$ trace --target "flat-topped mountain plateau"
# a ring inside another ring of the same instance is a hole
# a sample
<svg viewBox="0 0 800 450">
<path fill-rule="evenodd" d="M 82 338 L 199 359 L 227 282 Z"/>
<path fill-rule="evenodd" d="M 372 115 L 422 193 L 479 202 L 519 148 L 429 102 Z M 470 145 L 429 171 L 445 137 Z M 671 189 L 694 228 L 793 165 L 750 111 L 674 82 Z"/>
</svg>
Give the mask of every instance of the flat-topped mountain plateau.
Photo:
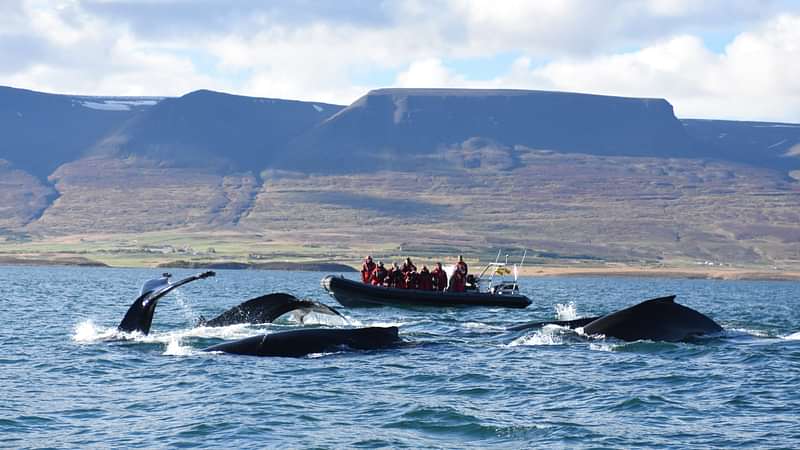
<svg viewBox="0 0 800 450">
<path fill-rule="evenodd" d="M 406 255 L 432 259 L 462 252 L 474 260 L 491 256 L 499 249 L 527 250 L 532 264 L 571 267 L 734 267 L 780 273 L 800 268 L 800 124 L 678 119 L 666 100 L 522 90 L 384 89 L 369 92 L 351 105 L 246 97 L 199 90 L 178 98 L 144 97 L 93 97 L 47 94 L 0 86 L 0 259 L 28 261 L 32 259 L 94 260 L 114 265 L 154 265 L 178 260 L 196 263 L 206 261 L 328 261 L 352 263 L 368 252 L 385 258 Z"/>
</svg>

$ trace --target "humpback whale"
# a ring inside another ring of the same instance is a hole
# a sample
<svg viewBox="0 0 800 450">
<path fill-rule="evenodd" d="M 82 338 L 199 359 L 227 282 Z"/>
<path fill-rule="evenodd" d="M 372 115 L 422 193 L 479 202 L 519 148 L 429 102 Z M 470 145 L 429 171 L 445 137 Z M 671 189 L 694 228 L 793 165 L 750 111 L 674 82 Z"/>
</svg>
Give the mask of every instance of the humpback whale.
<svg viewBox="0 0 800 450">
<path fill-rule="evenodd" d="M 225 326 L 242 323 L 270 323 L 279 317 L 289 312 L 298 310 L 305 313 L 314 312 L 337 316 L 347 323 L 347 319 L 336 310 L 321 303 L 309 300 L 302 300 L 285 293 L 272 293 L 248 300 L 224 312 L 211 320 L 200 319 L 197 325 L 210 327 Z"/>
<path fill-rule="evenodd" d="M 257 297 L 246 301 L 224 312 L 211 320 L 207 320 L 201 317 L 197 324 L 201 326 L 216 327 L 244 323 L 269 323 L 281 316 L 292 311 L 299 311 L 306 313 L 314 312 L 336 316 L 346 323 L 347 319 L 334 309 L 321 303 L 309 300 L 301 300 L 289 294 L 281 293 L 274 293 Z M 147 335 L 150 331 L 156 306 L 159 300 L 173 290 L 190 282 L 216 275 L 212 270 L 191 276 L 174 283 L 169 282 L 170 274 L 163 274 L 161 278 L 147 281 L 141 288 L 140 295 L 132 304 L 117 329 L 124 332 L 138 332 Z"/>
<path fill-rule="evenodd" d="M 161 279 L 151 280 L 145 283 L 142 288 L 139 296 L 129 308 L 120 324 L 118 326 L 118 331 L 129 332 L 139 332 L 145 335 L 149 333 L 151 326 L 155 309 L 159 300 L 173 290 L 190 282 L 215 276 L 215 272 L 211 271 L 207 271 L 202 273 L 190 276 L 174 283 L 169 283 L 170 274 L 164 274 Z"/>
<path fill-rule="evenodd" d="M 507 330 L 517 331 L 540 327 L 551 324 L 573 328 L 583 327 L 584 332 L 588 335 L 603 335 L 627 341 L 646 340 L 675 342 L 684 341 L 693 337 L 721 332 L 723 328 L 708 317 L 691 308 L 675 303 L 675 295 L 645 301 L 633 306 L 599 317 L 591 317 L 565 321 L 531 322 L 510 327 Z"/>
<path fill-rule="evenodd" d="M 302 357 L 309 354 L 336 351 L 344 349 L 363 350 L 371 350 L 385 348 L 397 345 L 401 342 L 397 327 L 367 327 L 351 329 L 301 329 L 249 337 L 235 341 L 223 343 L 206 348 L 202 351 L 215 352 L 221 352 L 240 355 L 264 356 Z"/>
</svg>

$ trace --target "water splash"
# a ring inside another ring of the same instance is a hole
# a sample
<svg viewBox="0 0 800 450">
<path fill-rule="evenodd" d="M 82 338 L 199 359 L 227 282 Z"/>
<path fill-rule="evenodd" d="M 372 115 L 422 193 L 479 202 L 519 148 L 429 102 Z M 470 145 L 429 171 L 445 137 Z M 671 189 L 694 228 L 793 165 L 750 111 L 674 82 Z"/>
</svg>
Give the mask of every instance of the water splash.
<svg viewBox="0 0 800 450">
<path fill-rule="evenodd" d="M 98 326 L 90 319 L 88 319 L 76 324 L 73 330 L 72 341 L 80 343 L 90 343 L 117 338 L 122 334 L 115 327 L 111 328 Z"/>
<path fill-rule="evenodd" d="M 351 324 L 347 318 L 330 314 L 326 314 L 313 311 L 309 311 L 295 310 L 275 320 L 285 320 L 292 323 L 308 325 L 344 326 L 347 326 Z"/>
<path fill-rule="evenodd" d="M 578 318 L 576 306 L 574 302 L 569 302 L 565 304 L 556 304 L 555 307 L 556 316 L 557 320 L 573 320 Z"/>
<path fill-rule="evenodd" d="M 761 330 L 742 328 L 729 328 L 725 327 L 722 334 L 724 337 L 731 338 L 749 337 L 766 338 L 775 337 L 767 332 Z"/>
<path fill-rule="evenodd" d="M 572 331 L 568 328 L 555 325 L 547 325 L 537 330 L 533 334 L 522 336 L 512 341 L 508 346 L 530 346 L 553 345 L 560 345 L 564 344 L 564 334 Z"/>
<path fill-rule="evenodd" d="M 163 354 L 167 356 L 190 356 L 196 354 L 197 350 L 189 346 L 182 345 L 181 337 L 172 337 L 169 341 Z"/>
<path fill-rule="evenodd" d="M 191 323 L 197 320 L 198 315 L 196 315 L 189 301 L 187 296 L 183 292 L 178 290 L 175 293 L 176 302 L 180 309 L 186 320 Z"/>
<path fill-rule="evenodd" d="M 611 352 L 615 351 L 619 345 L 606 342 L 592 342 L 589 346 L 590 350 L 596 351 L 607 352 Z"/>
</svg>

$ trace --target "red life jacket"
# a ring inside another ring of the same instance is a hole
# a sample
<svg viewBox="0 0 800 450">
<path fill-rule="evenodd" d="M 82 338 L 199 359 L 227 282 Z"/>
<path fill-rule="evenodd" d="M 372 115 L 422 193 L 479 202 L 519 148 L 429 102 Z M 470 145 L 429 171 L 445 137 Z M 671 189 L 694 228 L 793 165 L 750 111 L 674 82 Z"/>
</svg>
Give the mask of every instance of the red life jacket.
<svg viewBox="0 0 800 450">
<path fill-rule="evenodd" d="M 387 272 L 385 268 L 378 266 L 372 273 L 370 279 L 370 284 L 377 286 L 382 286 L 387 275 Z"/>
<path fill-rule="evenodd" d="M 453 292 L 465 292 L 465 278 L 464 274 L 460 271 L 456 270 L 450 280 L 450 285 L 449 290 Z"/>
<path fill-rule="evenodd" d="M 402 272 L 405 274 L 412 272 L 417 270 L 416 266 L 412 264 L 404 263 L 402 267 Z"/>
<path fill-rule="evenodd" d="M 444 291 L 447 287 L 447 276 L 445 271 L 438 268 L 436 268 L 431 272 L 432 278 L 432 282 L 434 290 L 440 291 Z"/>
<path fill-rule="evenodd" d="M 393 287 L 400 289 L 404 289 L 406 288 L 405 277 L 402 271 L 400 270 L 394 270 L 392 277 Z"/>
<path fill-rule="evenodd" d="M 371 275 L 377 265 L 373 262 L 364 262 L 362 265 L 361 273 L 362 283 L 369 283 Z"/>
<path fill-rule="evenodd" d="M 394 274 L 395 270 L 392 266 L 387 270 L 387 274 L 384 283 L 386 287 L 393 287 L 394 285 Z"/>
<path fill-rule="evenodd" d="M 406 289 L 418 289 L 418 273 L 414 271 L 413 271 L 406 273 L 405 279 Z"/>
<path fill-rule="evenodd" d="M 432 284 L 433 281 L 431 273 L 427 270 L 423 269 L 418 275 L 418 289 L 425 290 L 429 291 L 433 289 Z"/>
</svg>

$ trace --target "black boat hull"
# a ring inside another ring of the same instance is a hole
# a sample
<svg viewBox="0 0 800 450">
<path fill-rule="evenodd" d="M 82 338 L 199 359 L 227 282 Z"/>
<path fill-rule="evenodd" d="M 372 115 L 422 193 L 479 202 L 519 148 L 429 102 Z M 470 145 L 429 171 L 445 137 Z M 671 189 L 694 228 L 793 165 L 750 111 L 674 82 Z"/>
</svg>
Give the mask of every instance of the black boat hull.
<svg viewBox="0 0 800 450">
<path fill-rule="evenodd" d="M 344 307 L 404 306 L 443 307 L 486 307 L 525 308 L 531 304 L 531 300 L 521 294 L 495 294 L 471 292 L 458 293 L 401 289 L 373 286 L 344 278 L 332 276 L 327 276 L 321 281 L 322 287 Z"/>
</svg>

